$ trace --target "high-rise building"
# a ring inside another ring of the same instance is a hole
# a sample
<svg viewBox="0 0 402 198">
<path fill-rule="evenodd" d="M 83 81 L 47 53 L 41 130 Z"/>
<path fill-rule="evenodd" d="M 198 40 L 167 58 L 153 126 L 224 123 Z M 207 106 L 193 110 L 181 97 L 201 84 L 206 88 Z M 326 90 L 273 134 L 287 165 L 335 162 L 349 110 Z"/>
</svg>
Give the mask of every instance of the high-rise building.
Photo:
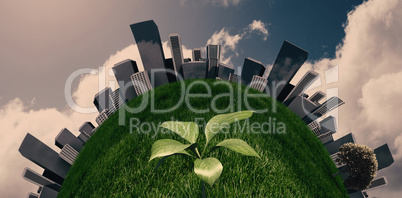
<svg viewBox="0 0 402 198">
<path fill-rule="evenodd" d="M 308 125 L 309 128 L 313 131 L 316 136 L 318 136 L 322 135 L 321 132 L 321 128 L 320 124 L 319 124 L 315 121 L 314 121 L 309 124 Z"/>
<path fill-rule="evenodd" d="M 329 99 L 321 105 L 311 112 L 311 114 L 307 115 L 303 118 L 303 121 L 308 124 L 315 120 L 319 118 L 323 115 L 337 108 L 345 103 L 345 102 L 338 98 L 339 97 L 334 96 Z"/>
<path fill-rule="evenodd" d="M 94 126 L 91 122 L 85 122 L 80 126 L 79 130 L 81 133 L 85 133 L 86 135 L 90 137 L 91 136 L 93 131 L 95 127 Z"/>
<path fill-rule="evenodd" d="M 82 131 L 79 136 L 76 137 L 83 142 L 85 144 L 88 140 L 88 139 L 91 137 L 86 134 L 87 133 L 82 133 Z"/>
<path fill-rule="evenodd" d="M 207 60 L 208 68 L 208 78 L 210 78 L 214 79 L 217 77 L 218 67 L 220 59 L 220 45 L 213 45 L 209 44 L 208 46 L 207 44 L 207 56 L 208 62 Z"/>
<path fill-rule="evenodd" d="M 42 142 L 33 136 L 31 134 L 27 133 L 19 149 L 20 154 L 32 162 L 43 168 L 64 179 L 66 177 L 67 173 L 71 166 L 71 165 L 66 162 L 58 156 L 58 153 L 53 150 Z"/>
<path fill-rule="evenodd" d="M 55 140 L 55 145 L 61 149 L 67 144 L 68 144 L 72 147 L 79 152 L 82 148 L 83 146 L 83 142 L 80 140 L 66 128 L 63 128 L 56 137 Z"/>
<path fill-rule="evenodd" d="M 249 86 L 254 89 L 259 90 L 257 91 L 263 92 L 266 87 L 267 81 L 266 79 L 260 76 L 254 75 L 251 82 Z"/>
<path fill-rule="evenodd" d="M 279 101 L 284 101 L 285 99 L 290 93 L 294 88 L 295 86 L 293 84 L 289 83 L 288 84 L 287 83 L 279 94 L 276 99 Z M 269 94 L 272 94 L 271 89 L 270 91 L 271 93 Z"/>
<path fill-rule="evenodd" d="M 47 186 L 53 189 L 54 190 L 59 191 L 61 190 L 61 186 L 53 181 L 52 181 L 36 172 L 29 168 L 25 168 L 23 172 L 23 178 L 28 181 L 39 186 Z"/>
<path fill-rule="evenodd" d="M 207 62 L 203 61 L 192 61 L 194 62 L 190 62 L 184 63 L 182 64 L 183 78 L 186 79 L 205 79 L 207 76 L 208 67 Z"/>
<path fill-rule="evenodd" d="M 239 83 L 241 83 L 239 81 L 241 80 L 239 75 L 238 74 L 235 74 L 231 75 L 230 81 L 232 82 Z"/>
<path fill-rule="evenodd" d="M 319 75 L 318 73 L 311 70 L 307 72 L 296 85 L 294 88 L 286 98 L 283 103 L 283 104 L 288 105 L 292 102 L 295 97 L 301 94 L 317 79 Z"/>
<path fill-rule="evenodd" d="M 40 193 L 39 198 L 57 198 L 58 192 L 46 186 L 43 186 L 43 187 Z"/>
<path fill-rule="evenodd" d="M 219 62 L 218 72 L 216 77 L 218 77 L 223 80 L 229 81 L 231 76 L 234 72 L 234 71 L 233 67 L 230 66 L 226 64 L 220 63 Z"/>
<path fill-rule="evenodd" d="M 366 190 L 365 188 L 365 191 L 377 189 L 388 185 L 388 181 L 386 177 L 383 176 L 373 180 L 370 185 Z"/>
<path fill-rule="evenodd" d="M 97 116 L 95 120 L 98 124 L 99 127 L 106 119 L 107 121 L 107 119 L 110 115 L 109 111 L 107 110 L 109 109 L 106 109 L 104 110 Z"/>
<path fill-rule="evenodd" d="M 260 62 L 254 59 L 247 57 L 246 59 L 245 57 L 244 63 L 242 68 L 241 77 L 241 82 L 245 85 L 249 85 L 255 75 L 258 76 L 262 77 L 264 75 L 265 69 L 264 65 Z"/>
<path fill-rule="evenodd" d="M 193 61 L 201 61 L 202 57 L 201 50 L 200 48 L 194 48 L 193 51 L 192 55 Z"/>
<path fill-rule="evenodd" d="M 354 136 L 352 133 L 350 133 L 328 144 L 324 145 L 329 153 L 331 155 L 338 152 L 340 147 L 341 146 L 346 143 L 356 143 Z"/>
<path fill-rule="evenodd" d="M 328 132 L 335 133 L 337 131 L 336 118 L 332 116 L 329 116 L 327 117 L 320 122 L 321 130 L 320 128 L 320 133 L 323 134 L 327 133 Z"/>
<path fill-rule="evenodd" d="M 376 157 L 378 164 L 378 170 L 380 170 L 389 166 L 392 164 L 393 164 L 394 160 L 391 152 L 387 144 L 385 144 L 375 149 L 374 150 L 375 155 L 376 153 Z"/>
<path fill-rule="evenodd" d="M 145 71 L 146 71 L 148 76 L 151 81 L 152 87 L 158 87 L 165 84 L 169 83 L 168 77 L 166 71 L 165 63 L 164 62 L 165 58 L 160 37 L 159 31 L 157 26 L 153 20 L 148 20 L 150 21 L 146 21 L 130 25 L 131 29 L 137 45 Z"/>
<path fill-rule="evenodd" d="M 95 106 L 98 110 L 100 112 L 101 112 L 106 109 L 112 109 L 113 107 L 113 102 L 110 96 L 110 92 L 111 94 L 112 92 L 110 87 L 107 87 L 95 95 L 94 100 L 93 102 Z"/>
<path fill-rule="evenodd" d="M 289 104 L 288 108 L 294 112 L 295 114 L 301 118 L 302 118 L 310 114 L 313 110 L 317 108 L 317 105 L 308 99 L 304 97 L 299 95 L 300 96 L 296 96 L 296 98 Z M 308 122 L 307 124 L 309 124 Z"/>
<path fill-rule="evenodd" d="M 130 76 L 135 73 L 139 71 L 136 62 L 132 60 L 128 59 L 125 60 L 120 62 L 114 65 L 112 69 L 114 73 L 116 79 L 119 85 L 123 100 L 126 102 L 136 97 L 134 89 L 131 80 Z"/>
<path fill-rule="evenodd" d="M 146 71 L 141 71 L 143 72 L 138 72 L 132 75 L 131 78 L 134 85 L 135 90 L 137 95 L 140 95 L 152 89 L 152 86 L 149 79 Z"/>
<path fill-rule="evenodd" d="M 31 198 L 38 198 L 39 196 L 39 195 L 32 193 L 28 193 L 28 196 L 26 197 Z"/>
<path fill-rule="evenodd" d="M 183 76 L 182 69 L 182 63 L 184 62 L 183 58 L 183 54 L 181 40 L 180 35 L 176 33 L 169 35 L 169 42 L 171 49 L 172 57 L 173 61 L 173 65 L 174 71 L 178 72 L 179 74 Z"/>
<path fill-rule="evenodd" d="M 322 91 L 318 91 L 312 95 L 309 99 L 313 102 L 314 102 L 318 103 L 320 99 L 321 100 L 324 96 L 325 98 L 325 93 L 322 92 Z"/>
<path fill-rule="evenodd" d="M 59 157 L 66 161 L 68 163 L 72 165 L 78 155 L 79 154 L 77 150 L 76 150 L 68 144 L 66 144 L 62 149 L 60 153 L 59 152 Z"/>
<path fill-rule="evenodd" d="M 285 40 L 275 61 L 272 69 L 268 77 L 268 86 L 272 94 L 272 97 L 277 98 L 277 97 L 285 86 L 290 83 L 290 82 L 294 76 L 306 60 L 307 60 L 308 52 L 294 45 Z"/>
<path fill-rule="evenodd" d="M 123 96 L 122 98 L 121 93 L 120 88 L 119 88 L 114 91 L 110 93 L 110 95 L 114 109 L 117 110 L 124 104 Z M 131 76 L 130 78 L 130 82 L 132 85 Z M 131 87 L 134 91 L 135 93 L 135 91 L 133 86 Z"/>
<path fill-rule="evenodd" d="M 318 138 L 324 145 L 330 142 L 333 142 L 333 139 L 332 132 L 328 132 L 324 134 L 318 136 Z"/>
<path fill-rule="evenodd" d="M 171 83 L 175 82 L 179 79 L 180 81 L 180 77 L 176 76 L 179 75 L 179 76 L 182 74 L 177 73 L 179 72 L 175 70 L 173 63 L 173 59 L 172 58 L 168 58 L 163 61 L 165 61 L 166 73 L 167 74 L 169 83 Z"/>
<path fill-rule="evenodd" d="M 56 174 L 46 169 L 45 168 L 42 174 L 42 177 L 43 175 L 46 179 L 47 178 L 52 181 L 56 182 L 57 184 L 62 185 L 64 180 L 65 179 Z M 40 191 L 37 192 L 40 193 Z"/>
</svg>

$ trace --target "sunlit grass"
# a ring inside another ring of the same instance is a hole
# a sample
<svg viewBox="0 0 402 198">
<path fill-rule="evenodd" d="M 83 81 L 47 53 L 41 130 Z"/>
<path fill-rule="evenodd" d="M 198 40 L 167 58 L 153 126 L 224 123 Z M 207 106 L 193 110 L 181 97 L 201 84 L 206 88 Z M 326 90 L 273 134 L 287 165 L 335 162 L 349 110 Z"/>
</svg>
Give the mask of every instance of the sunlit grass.
<svg viewBox="0 0 402 198">
<path fill-rule="evenodd" d="M 276 107 L 276 112 L 272 112 L 272 100 L 268 97 L 262 98 L 249 98 L 249 102 L 254 109 L 267 108 L 271 111 L 264 113 L 255 113 L 249 120 L 249 124 L 267 122 L 269 118 L 277 123 L 282 122 L 286 127 L 286 133 L 280 134 L 256 133 L 240 132 L 239 128 L 232 125 L 228 133 L 219 133 L 209 144 L 207 150 L 226 138 L 238 138 L 244 140 L 260 155 L 262 159 L 245 156 L 222 148 L 214 151 L 208 155 L 220 160 L 224 168 L 221 176 L 212 187 L 206 185 L 207 196 L 214 197 L 346 197 L 347 193 L 342 183 L 339 179 L 335 180 L 331 177 L 337 170 L 324 147 L 306 125 L 292 112 L 285 107 L 278 103 Z M 200 114 L 194 113 L 183 103 L 179 108 L 169 113 L 152 114 L 149 106 L 142 112 L 138 114 L 131 114 L 126 112 L 126 125 L 118 126 L 118 113 L 113 114 L 97 131 L 87 143 L 70 170 L 59 195 L 61 197 L 192 197 L 201 196 L 201 180 L 193 173 L 193 162 L 188 156 L 180 155 L 170 157 L 155 171 L 158 160 L 154 160 L 148 163 L 151 152 L 151 146 L 157 139 L 168 138 L 185 143 L 178 135 L 157 133 L 151 128 L 149 133 L 143 133 L 136 131 L 130 134 L 129 119 L 136 117 L 142 122 L 150 122 L 156 124 L 173 119 L 183 121 L 192 121 L 196 118 L 203 118 L 207 121 L 218 113 L 212 111 Z M 174 83 L 155 89 L 155 95 L 156 99 L 155 108 L 160 109 L 174 106 L 180 98 L 180 84 Z M 190 98 L 190 104 L 197 109 L 211 109 L 211 98 Z M 226 85 L 213 85 L 214 80 L 205 80 L 212 88 L 212 97 L 230 91 Z M 241 86 L 241 99 L 236 98 L 233 107 L 235 111 L 246 110 L 243 97 L 244 86 Z M 228 97 L 222 97 L 215 101 L 218 109 L 226 109 L 230 101 Z M 191 93 L 206 93 L 205 86 L 197 85 L 191 89 Z M 202 150 L 204 146 L 205 136 L 201 127 L 198 147 Z M 138 106 L 141 102 L 142 96 L 129 102 L 128 106 Z M 238 97 L 238 86 L 233 84 L 234 95 Z M 243 127 L 245 120 L 238 123 Z M 194 81 L 186 81 L 187 85 Z"/>
</svg>

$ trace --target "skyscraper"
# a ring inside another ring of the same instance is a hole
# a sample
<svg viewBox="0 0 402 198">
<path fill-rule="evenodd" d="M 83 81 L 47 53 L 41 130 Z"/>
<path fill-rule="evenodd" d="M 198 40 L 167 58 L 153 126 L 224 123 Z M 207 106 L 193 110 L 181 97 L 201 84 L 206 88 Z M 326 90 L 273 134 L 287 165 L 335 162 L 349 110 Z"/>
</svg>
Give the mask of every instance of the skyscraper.
<svg viewBox="0 0 402 198">
<path fill-rule="evenodd" d="M 356 143 L 354 136 L 352 133 L 350 133 L 328 144 L 324 145 L 329 153 L 331 155 L 338 152 L 340 147 L 341 146 L 346 143 Z"/>
<path fill-rule="evenodd" d="M 219 63 L 218 71 L 217 76 L 218 77 L 223 80 L 229 81 L 231 76 L 234 72 L 233 66 L 232 68 L 231 66 L 221 63 Z"/>
<path fill-rule="evenodd" d="M 250 87 L 257 90 L 261 92 L 263 92 L 266 86 L 267 82 L 268 81 L 264 78 L 256 75 L 254 75 L 250 84 Z"/>
<path fill-rule="evenodd" d="M 141 71 L 143 72 L 138 72 L 132 75 L 131 78 L 134 85 L 135 90 L 137 95 L 140 95 L 152 89 L 152 86 L 149 79 L 146 71 Z"/>
<path fill-rule="evenodd" d="M 109 109 L 106 109 L 104 110 L 97 116 L 95 120 L 99 126 L 108 118 L 110 114 L 108 110 Z"/>
<path fill-rule="evenodd" d="M 58 192 L 46 186 L 44 186 L 41 191 L 39 197 L 40 198 L 57 198 Z"/>
<path fill-rule="evenodd" d="M 67 173 L 71 166 L 71 165 L 66 162 L 58 156 L 58 153 L 53 150 L 42 142 L 30 134 L 28 132 L 22 143 L 19 149 L 20 154 L 32 162 L 58 176 L 64 179 L 66 177 Z"/>
<path fill-rule="evenodd" d="M 314 121 L 309 124 L 308 125 L 309 128 L 313 131 L 316 136 L 318 136 L 322 135 L 321 132 L 321 128 L 320 124 L 319 124 L 315 121 Z"/>
<path fill-rule="evenodd" d="M 110 87 L 107 87 L 101 91 L 94 96 L 94 100 L 93 102 L 95 106 L 98 110 L 100 112 L 101 112 L 106 109 L 112 109 L 113 107 L 113 102 L 110 96 L 110 95 L 112 92 Z"/>
<path fill-rule="evenodd" d="M 157 87 L 169 83 L 168 78 L 166 71 L 165 63 L 164 62 L 165 58 L 160 37 L 159 31 L 157 26 L 153 20 L 148 20 L 150 21 L 146 21 L 130 25 L 131 29 L 137 45 L 145 71 L 147 72 L 148 76 L 151 81 L 152 87 Z M 151 72 L 154 70 L 160 70 L 158 71 Z"/>
<path fill-rule="evenodd" d="M 38 198 L 39 196 L 39 195 L 32 193 L 28 193 L 28 196 L 26 197 L 31 198 Z"/>
<path fill-rule="evenodd" d="M 125 103 L 123 100 L 123 96 L 122 98 L 121 93 L 120 88 L 119 88 L 114 91 L 110 93 L 111 100 L 112 100 L 113 107 L 116 111 L 117 110 Z M 130 78 L 130 84 L 132 85 L 131 76 Z M 134 91 L 135 93 L 134 87 L 132 86 L 131 87 Z"/>
<path fill-rule="evenodd" d="M 194 62 L 190 62 L 184 63 L 182 64 L 183 78 L 186 79 L 204 79 L 207 77 L 208 67 L 207 62 L 203 61 L 192 61 Z"/>
<path fill-rule="evenodd" d="M 295 114 L 301 118 L 302 118 L 310 114 L 313 110 L 317 108 L 317 105 L 306 98 L 300 95 L 299 96 L 295 96 L 297 97 L 289 104 L 288 108 L 294 112 Z M 307 124 L 309 124 L 308 122 Z"/>
<path fill-rule="evenodd" d="M 84 133 L 88 135 L 89 136 L 91 136 L 93 131 L 95 127 L 94 126 L 91 122 L 85 122 L 80 126 L 79 131 L 82 133 Z"/>
<path fill-rule="evenodd" d="M 59 157 L 66 161 L 68 163 L 72 165 L 79 153 L 78 152 L 78 151 L 73 148 L 68 144 L 64 145 L 64 146 L 59 154 Z"/>
<path fill-rule="evenodd" d="M 376 179 L 373 180 L 370 185 L 365 191 L 370 190 L 372 190 L 383 187 L 388 185 L 388 181 L 386 177 L 382 176 L 383 177 L 380 177 Z"/>
<path fill-rule="evenodd" d="M 296 85 L 294 88 L 286 98 L 283 103 L 285 105 L 289 105 L 297 95 L 299 95 L 305 91 L 317 78 L 319 74 L 318 73 L 311 70 L 307 72 Z"/>
<path fill-rule="evenodd" d="M 321 144 L 326 144 L 330 142 L 333 142 L 333 139 L 332 132 L 328 132 L 319 136 L 318 135 L 318 139 L 323 143 Z"/>
<path fill-rule="evenodd" d="M 91 137 L 86 134 L 87 133 L 82 133 L 82 131 L 79 136 L 76 137 L 85 144 L 88 140 L 88 139 Z"/>
<path fill-rule="evenodd" d="M 320 123 L 321 128 L 320 131 L 321 134 L 324 134 L 328 132 L 335 133 L 337 131 L 336 118 L 332 116 L 328 116 L 327 118 L 323 119 Z"/>
<path fill-rule="evenodd" d="M 180 77 L 180 75 L 175 69 L 173 64 L 173 60 L 172 58 L 168 58 L 163 61 L 165 61 L 166 73 L 167 74 L 169 83 L 171 83 L 175 82 L 179 79 L 181 78 L 177 77 L 178 74 Z"/>
<path fill-rule="evenodd" d="M 375 155 L 376 153 L 376 157 L 378 164 L 378 170 L 380 170 L 387 167 L 391 165 L 394 161 L 392 154 L 387 144 L 385 144 L 375 149 L 374 150 Z"/>
<path fill-rule="evenodd" d="M 323 115 L 337 108 L 345 103 L 345 102 L 338 98 L 339 97 L 334 96 L 329 99 L 321 105 L 319 106 L 314 110 L 313 110 L 311 114 L 307 115 L 303 118 L 303 121 L 307 124 L 308 124 L 317 119 Z"/>
<path fill-rule="evenodd" d="M 28 181 L 39 186 L 47 186 L 53 189 L 54 190 L 59 191 L 61 190 L 61 186 L 53 181 L 52 181 L 36 172 L 29 168 L 25 168 L 23 172 L 23 178 Z"/>
<path fill-rule="evenodd" d="M 309 99 L 313 102 L 314 102 L 318 103 L 320 99 L 321 100 L 324 96 L 325 98 L 325 93 L 322 92 L 322 91 L 318 91 L 311 96 L 310 97 Z"/>
<path fill-rule="evenodd" d="M 264 75 L 265 69 L 264 65 L 260 62 L 251 58 L 247 57 L 248 58 L 245 58 L 241 74 L 241 80 L 244 85 L 248 85 L 250 84 L 252 80 L 254 75 L 262 77 Z"/>
<path fill-rule="evenodd" d="M 272 97 L 276 98 L 285 86 L 289 83 L 300 68 L 307 59 L 308 52 L 292 44 L 285 40 L 276 59 L 272 69 L 268 77 L 268 86 L 272 94 Z"/>
<path fill-rule="evenodd" d="M 207 44 L 207 56 L 208 62 L 207 60 L 208 66 L 208 78 L 216 79 L 214 78 L 217 77 L 218 67 L 220 59 L 220 45 L 213 45 L 209 44 L 208 46 Z"/>
<path fill-rule="evenodd" d="M 182 67 L 182 63 L 184 62 L 183 57 L 182 47 L 180 35 L 176 33 L 169 35 L 169 42 L 171 49 L 172 57 L 173 61 L 173 65 L 174 71 L 178 72 L 179 74 L 183 76 Z"/>
<path fill-rule="evenodd" d="M 83 142 L 80 140 L 66 128 L 63 128 L 56 137 L 55 140 L 55 145 L 61 149 L 67 144 L 68 144 L 72 147 L 79 152 L 82 148 L 83 146 Z"/>
<path fill-rule="evenodd" d="M 284 101 L 285 99 L 290 93 L 294 88 L 295 86 L 293 84 L 289 83 L 288 84 L 287 83 L 279 94 L 276 99 L 279 101 Z M 271 93 L 269 94 L 272 94 L 272 92 L 270 89 Z"/>
<path fill-rule="evenodd" d="M 125 60 L 120 62 L 116 64 L 115 65 L 112 69 L 114 73 L 116 79 L 118 83 L 120 88 L 119 89 L 121 93 L 123 101 L 126 102 L 136 97 L 136 96 L 132 83 L 130 76 L 135 73 L 139 71 L 136 62 L 132 60 L 128 59 Z M 114 92 L 110 92 L 111 95 Z"/>
<path fill-rule="evenodd" d="M 194 48 L 193 51 L 192 55 L 193 61 L 200 61 L 202 59 L 201 50 L 200 48 Z"/>
</svg>

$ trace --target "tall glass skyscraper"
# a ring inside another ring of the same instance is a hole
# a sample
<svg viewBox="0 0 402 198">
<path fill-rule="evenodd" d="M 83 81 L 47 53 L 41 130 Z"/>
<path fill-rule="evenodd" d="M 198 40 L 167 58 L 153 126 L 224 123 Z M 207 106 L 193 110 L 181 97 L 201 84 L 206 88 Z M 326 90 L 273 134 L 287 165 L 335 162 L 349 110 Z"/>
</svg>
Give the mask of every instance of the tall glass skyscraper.
<svg viewBox="0 0 402 198">
<path fill-rule="evenodd" d="M 113 107 L 113 102 L 110 95 L 112 92 L 111 88 L 109 87 L 107 87 L 95 95 L 94 100 L 93 102 L 95 106 L 98 110 L 100 112 L 101 112 L 107 109 L 112 109 Z"/>
<path fill-rule="evenodd" d="M 308 52 L 292 44 L 285 40 L 276 59 L 272 69 L 268 77 L 268 85 L 272 93 L 276 93 L 272 97 L 276 98 L 281 92 L 284 87 L 289 83 L 300 68 L 306 60 L 308 55 Z"/>
<path fill-rule="evenodd" d="M 139 71 L 136 62 L 132 60 L 128 59 L 125 60 L 120 62 L 116 64 L 115 65 L 112 69 L 114 73 L 116 79 L 118 83 L 120 88 L 119 88 L 124 102 L 127 102 L 137 96 L 135 93 L 134 88 L 132 84 L 131 78 L 131 75 Z"/>
<path fill-rule="evenodd" d="M 165 58 L 161 42 L 159 31 L 157 26 L 153 20 L 148 20 L 150 21 L 146 21 L 130 25 L 131 29 L 137 45 L 145 71 L 146 71 L 151 81 L 153 87 L 157 87 L 169 83 L 168 78 L 166 72 L 165 62 Z M 151 70 L 159 70 L 153 72 Z"/>
<path fill-rule="evenodd" d="M 241 74 L 241 80 L 243 84 L 248 85 L 250 84 L 252 80 L 254 75 L 261 76 L 261 77 L 264 75 L 265 69 L 264 65 L 260 62 L 251 58 L 247 57 L 248 58 L 245 58 Z"/>
<path fill-rule="evenodd" d="M 193 61 L 200 61 L 202 59 L 201 50 L 200 48 L 194 48 L 193 51 L 192 55 Z"/>
<path fill-rule="evenodd" d="M 209 44 L 211 45 L 207 45 L 207 49 L 208 69 L 208 78 L 213 78 L 214 80 L 216 76 L 217 77 L 218 68 L 220 57 L 220 45 L 213 45 Z"/>
<path fill-rule="evenodd" d="M 309 71 L 308 71 L 296 85 L 294 88 L 286 98 L 283 104 L 288 105 L 292 102 L 294 98 L 302 93 L 317 79 L 319 75 L 318 73 L 311 70 Z"/>
<path fill-rule="evenodd" d="M 182 47 L 180 35 L 176 33 L 169 35 L 169 42 L 171 49 L 172 57 L 173 61 L 173 65 L 174 71 L 178 72 L 179 74 L 183 76 L 182 69 L 182 63 L 184 62 L 183 57 Z"/>
</svg>

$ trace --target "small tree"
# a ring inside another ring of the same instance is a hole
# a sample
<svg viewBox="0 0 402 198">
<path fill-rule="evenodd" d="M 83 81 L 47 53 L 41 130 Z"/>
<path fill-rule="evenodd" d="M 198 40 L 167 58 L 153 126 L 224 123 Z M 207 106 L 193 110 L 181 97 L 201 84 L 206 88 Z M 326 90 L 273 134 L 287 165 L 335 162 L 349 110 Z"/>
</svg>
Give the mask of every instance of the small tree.
<svg viewBox="0 0 402 198">
<path fill-rule="evenodd" d="M 376 174 L 378 168 L 378 164 L 373 150 L 365 145 L 361 145 L 352 143 L 347 143 L 342 145 L 339 149 L 338 157 L 335 161 L 335 163 L 342 164 L 346 164 L 346 169 L 345 169 L 333 175 L 335 176 L 345 171 L 347 172 L 347 178 L 344 182 L 346 187 L 350 189 L 358 190 L 362 190 L 367 189 L 370 185 Z"/>
</svg>

